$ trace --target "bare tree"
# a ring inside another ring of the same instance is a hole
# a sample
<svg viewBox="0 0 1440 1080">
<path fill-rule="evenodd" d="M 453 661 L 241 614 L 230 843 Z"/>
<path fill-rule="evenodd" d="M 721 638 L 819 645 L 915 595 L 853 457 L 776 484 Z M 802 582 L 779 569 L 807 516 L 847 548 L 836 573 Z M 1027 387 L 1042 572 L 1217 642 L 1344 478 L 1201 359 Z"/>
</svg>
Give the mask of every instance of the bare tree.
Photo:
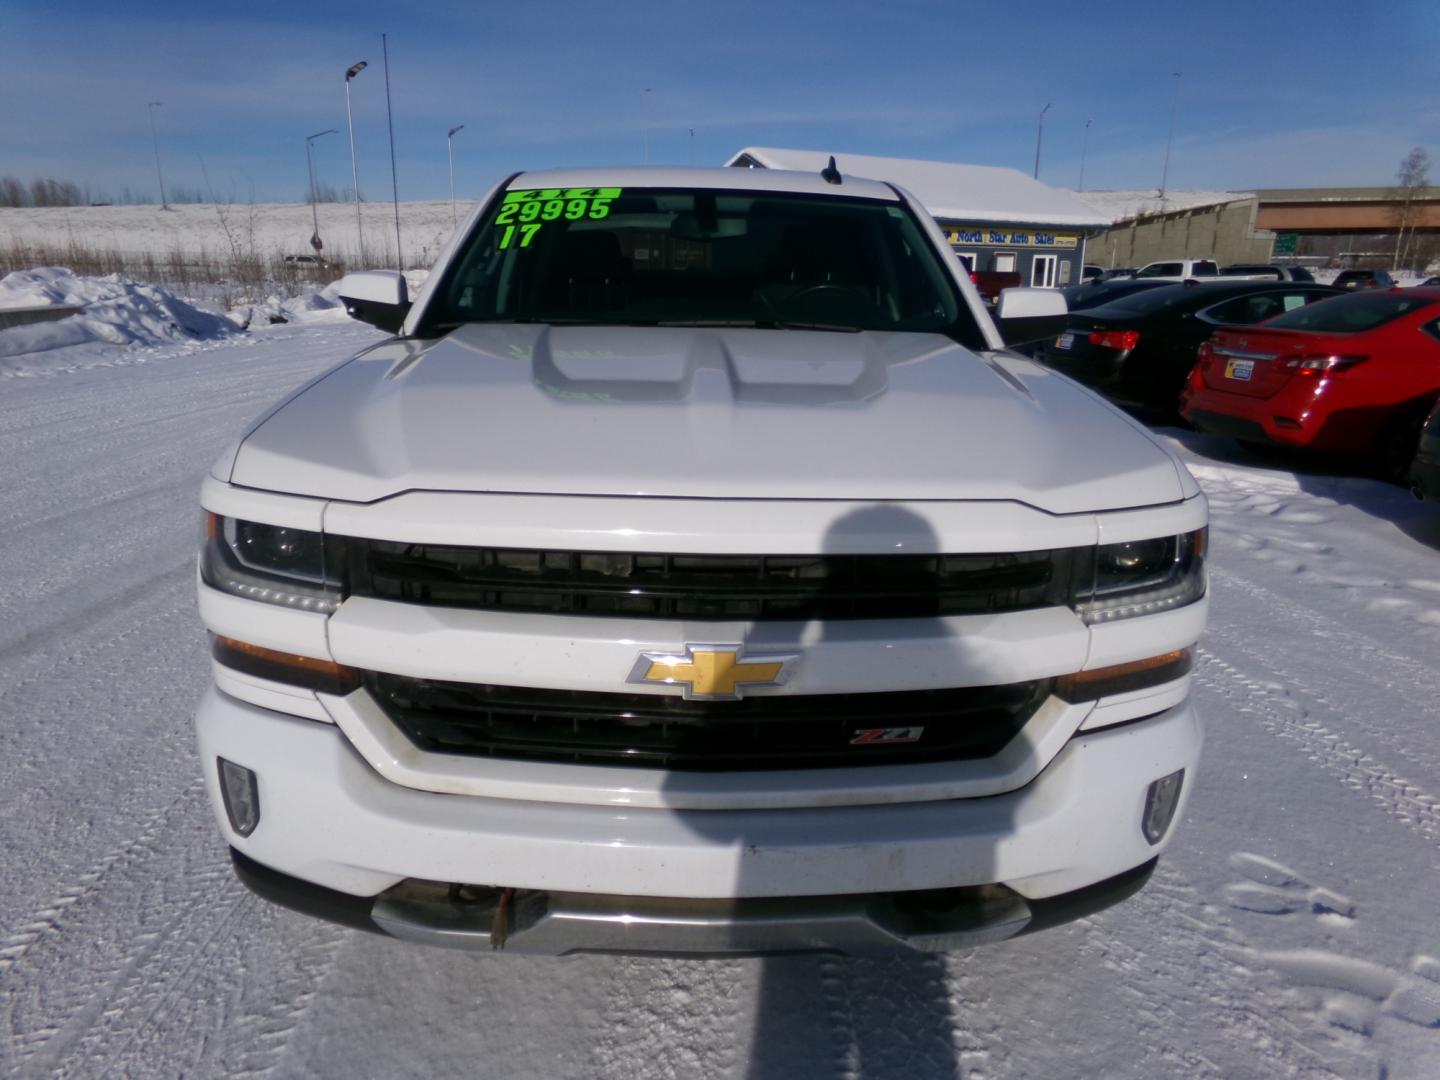
<svg viewBox="0 0 1440 1080">
<path fill-rule="evenodd" d="M 1398 185 L 1392 192 L 1397 230 L 1392 270 L 1399 269 L 1413 245 L 1415 232 L 1416 203 L 1423 197 L 1429 182 L 1428 172 L 1431 162 L 1428 154 L 1422 147 L 1414 147 L 1402 160 L 1396 174 Z"/>
</svg>

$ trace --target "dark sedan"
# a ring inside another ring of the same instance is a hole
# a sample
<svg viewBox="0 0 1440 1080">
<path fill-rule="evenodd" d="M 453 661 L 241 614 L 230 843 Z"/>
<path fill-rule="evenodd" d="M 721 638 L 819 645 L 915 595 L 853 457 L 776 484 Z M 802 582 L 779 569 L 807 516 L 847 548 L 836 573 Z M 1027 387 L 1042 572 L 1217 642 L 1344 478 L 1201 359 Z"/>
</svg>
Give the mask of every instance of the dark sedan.
<svg viewBox="0 0 1440 1080">
<path fill-rule="evenodd" d="M 1093 282 L 1065 287 L 1059 290 L 1066 300 L 1068 311 L 1072 312 L 1098 307 L 1131 293 L 1166 287 L 1174 283 L 1146 279 L 1123 278 L 1098 282 Z"/>
<path fill-rule="evenodd" d="M 1043 344 L 1035 358 L 1117 399 L 1173 411 L 1201 345 L 1220 324 L 1248 325 L 1341 293 L 1340 289 L 1312 283 L 1214 280 L 1171 285 L 1146 291 L 1129 293 L 1098 307 L 1072 313 L 1066 332 Z"/>
</svg>

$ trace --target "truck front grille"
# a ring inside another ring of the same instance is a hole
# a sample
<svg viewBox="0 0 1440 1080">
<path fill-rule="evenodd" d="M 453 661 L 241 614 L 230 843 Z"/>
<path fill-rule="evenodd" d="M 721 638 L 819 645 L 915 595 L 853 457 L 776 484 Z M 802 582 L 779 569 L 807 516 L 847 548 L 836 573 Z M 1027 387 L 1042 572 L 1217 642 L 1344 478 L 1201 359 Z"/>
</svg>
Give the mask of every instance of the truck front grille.
<svg viewBox="0 0 1440 1080">
<path fill-rule="evenodd" d="M 925 618 L 1018 611 L 1072 603 L 1073 550 L 973 555 L 696 555 L 461 547 L 355 539 L 347 542 L 349 594 L 418 604 L 487 610 L 641 618 L 747 620 Z"/>
<path fill-rule="evenodd" d="M 565 691 L 435 681 L 372 672 L 365 675 L 365 686 L 400 730 L 420 749 L 433 752 L 509 759 L 706 771 L 813 768 L 976 759 L 993 756 L 1011 740 L 1050 692 L 1051 680 L 983 687 L 860 694 L 758 696 L 737 701 L 687 701 L 679 696 Z"/>
</svg>

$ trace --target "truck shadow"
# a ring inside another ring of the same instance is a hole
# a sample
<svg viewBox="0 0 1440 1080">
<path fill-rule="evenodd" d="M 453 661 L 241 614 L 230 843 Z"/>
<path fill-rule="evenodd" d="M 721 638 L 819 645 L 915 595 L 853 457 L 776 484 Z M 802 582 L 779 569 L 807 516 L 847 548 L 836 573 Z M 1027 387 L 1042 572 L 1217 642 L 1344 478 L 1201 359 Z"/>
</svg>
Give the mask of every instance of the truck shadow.
<svg viewBox="0 0 1440 1080">
<path fill-rule="evenodd" d="M 1223 436 L 1207 434 L 1178 426 L 1155 426 L 1155 434 L 1177 441 L 1195 456 L 1222 467 L 1231 466 L 1272 473 L 1279 480 L 1292 473 L 1299 491 L 1340 505 L 1349 505 L 1369 516 L 1391 524 L 1412 539 L 1440 552 L 1440 504 L 1424 503 L 1414 498 L 1405 487 L 1375 478 L 1371 464 L 1361 459 L 1316 454 L 1279 447 L 1251 449 Z M 1212 498 L 1212 512 L 1225 509 Z M 1199 478 L 1205 487 L 1203 469 Z"/>
</svg>

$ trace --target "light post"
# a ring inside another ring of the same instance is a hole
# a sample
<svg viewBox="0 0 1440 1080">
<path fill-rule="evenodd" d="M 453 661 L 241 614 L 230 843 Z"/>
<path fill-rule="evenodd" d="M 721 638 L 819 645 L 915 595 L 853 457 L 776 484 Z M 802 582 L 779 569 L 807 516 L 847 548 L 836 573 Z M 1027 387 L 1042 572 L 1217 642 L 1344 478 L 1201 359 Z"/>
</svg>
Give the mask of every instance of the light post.
<svg viewBox="0 0 1440 1080">
<path fill-rule="evenodd" d="M 464 125 L 460 124 L 448 130 L 447 137 L 447 151 L 449 162 L 450 195 L 452 207 L 452 231 L 456 226 L 456 213 L 453 166 L 453 138 L 457 132 L 463 129 Z"/>
<path fill-rule="evenodd" d="M 1043 125 L 1046 113 L 1052 107 L 1052 103 L 1047 103 L 1041 111 L 1039 115 L 1039 119 L 1037 129 L 1037 139 L 1033 177 L 1038 179 L 1038 173 L 1040 161 L 1041 147 L 1043 132 Z"/>
<path fill-rule="evenodd" d="M 644 127 L 644 163 L 648 165 L 650 160 L 649 127 L 649 96 L 652 92 L 652 88 L 644 88 L 642 99 L 642 119 Z"/>
<path fill-rule="evenodd" d="M 365 262 L 363 239 L 363 231 L 358 194 L 358 176 L 352 118 L 350 85 L 352 79 L 367 66 L 367 62 L 361 59 L 345 71 L 345 81 L 347 116 L 347 126 L 349 134 L 350 152 L 352 164 L 352 193 L 356 217 L 359 257 L 361 264 Z"/>
<path fill-rule="evenodd" d="M 158 137 L 155 124 L 153 109 L 163 105 L 162 101 L 149 102 L 147 107 L 152 131 L 152 139 L 157 169 L 157 176 L 162 202 L 162 209 L 168 210 L 161 168 L 160 157 L 158 151 Z"/>
<path fill-rule="evenodd" d="M 1175 81 L 1172 96 L 1172 106 L 1169 129 L 1162 173 L 1162 178 L 1159 193 L 1159 198 L 1164 200 L 1168 178 L 1168 171 L 1178 98 L 1178 92 L 1181 72 L 1171 72 Z"/>
<path fill-rule="evenodd" d="M 318 255 L 324 247 L 318 233 L 318 214 L 316 208 L 316 188 L 312 149 L 313 142 L 320 137 L 333 133 L 337 133 L 337 129 L 329 129 L 305 137 L 310 188 L 310 200 L 312 211 L 312 219 L 313 231 L 310 243 Z"/>
<path fill-rule="evenodd" d="M 1086 120 L 1084 128 L 1084 136 L 1082 142 L 1082 153 L 1080 165 L 1080 170 L 1078 190 L 1083 192 L 1084 188 L 1084 177 L 1086 157 L 1086 152 L 1088 148 L 1088 134 L 1090 127 L 1093 122 L 1093 118 Z"/>
</svg>

